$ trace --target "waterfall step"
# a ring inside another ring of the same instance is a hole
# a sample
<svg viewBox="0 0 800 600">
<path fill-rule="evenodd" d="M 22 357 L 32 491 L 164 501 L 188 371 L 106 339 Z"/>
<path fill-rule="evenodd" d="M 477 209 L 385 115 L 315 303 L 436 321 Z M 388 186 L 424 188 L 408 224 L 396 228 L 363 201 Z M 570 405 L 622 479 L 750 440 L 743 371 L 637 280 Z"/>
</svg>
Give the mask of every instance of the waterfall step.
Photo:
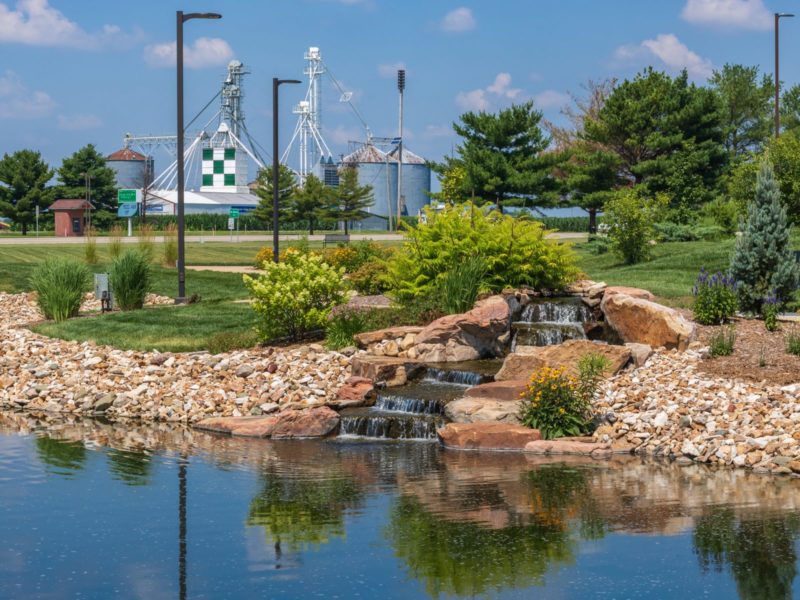
<svg viewBox="0 0 800 600">
<path fill-rule="evenodd" d="M 587 339 L 582 322 L 516 322 L 511 325 L 514 333 L 512 345 L 512 352 L 519 346 L 545 346 L 559 344 L 565 341 L 575 339 Z"/>
<path fill-rule="evenodd" d="M 423 381 L 471 387 L 494 379 L 492 375 L 476 372 L 457 369 L 437 368 L 428 368 L 423 378 Z"/>
<path fill-rule="evenodd" d="M 340 437 L 355 437 L 381 439 L 408 440 L 436 440 L 436 430 L 444 425 L 444 418 L 438 415 L 403 413 L 385 411 L 374 408 L 354 408 L 341 411 Z"/>
<path fill-rule="evenodd" d="M 579 298 L 568 297 L 570 298 L 560 298 L 538 299 L 525 307 L 520 317 L 521 322 L 579 323 L 591 321 L 593 317 L 592 310 Z"/>
</svg>

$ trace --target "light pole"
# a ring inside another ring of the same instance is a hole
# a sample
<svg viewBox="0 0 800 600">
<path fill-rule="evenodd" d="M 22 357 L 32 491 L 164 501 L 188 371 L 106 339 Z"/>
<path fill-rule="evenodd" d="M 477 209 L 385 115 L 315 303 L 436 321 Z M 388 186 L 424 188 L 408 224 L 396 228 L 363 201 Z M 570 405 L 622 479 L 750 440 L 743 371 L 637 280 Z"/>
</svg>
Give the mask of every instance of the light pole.
<svg viewBox="0 0 800 600">
<path fill-rule="evenodd" d="M 91 181 L 94 176 L 89 172 L 87 171 L 80 174 L 84 177 L 85 188 L 86 192 L 86 202 L 88 203 L 88 207 L 86 209 L 86 216 L 84 217 L 85 225 L 88 226 L 89 234 L 91 236 Z"/>
<path fill-rule="evenodd" d="M 279 96 L 279 87 L 283 84 L 299 84 L 303 82 L 296 80 L 292 80 L 273 78 L 273 159 L 272 176 L 273 198 L 273 262 L 279 263 L 279 153 L 279 120 L 278 116 Z"/>
<path fill-rule="evenodd" d="M 775 54 L 775 91 L 774 110 L 775 132 L 775 138 L 779 137 L 780 133 L 780 113 L 779 104 L 780 100 L 779 57 L 779 22 L 781 18 L 789 18 L 794 17 L 794 14 L 788 13 L 774 13 L 774 32 Z"/>
<path fill-rule="evenodd" d="M 181 11 L 176 11 L 176 56 L 177 78 L 177 206 L 178 262 L 178 295 L 175 300 L 176 304 L 186 303 L 185 276 L 185 247 L 184 198 L 185 177 L 184 172 L 184 133 L 183 70 L 183 24 L 187 21 L 193 19 L 222 19 L 221 15 L 217 13 L 189 13 L 185 14 Z"/>
<path fill-rule="evenodd" d="M 399 95 L 399 131 L 398 154 L 397 198 L 397 207 L 395 227 L 399 231 L 400 227 L 403 202 L 402 193 L 402 176 L 403 154 L 403 132 L 404 100 L 404 96 L 406 73 L 404 69 L 397 70 L 397 84 Z"/>
</svg>

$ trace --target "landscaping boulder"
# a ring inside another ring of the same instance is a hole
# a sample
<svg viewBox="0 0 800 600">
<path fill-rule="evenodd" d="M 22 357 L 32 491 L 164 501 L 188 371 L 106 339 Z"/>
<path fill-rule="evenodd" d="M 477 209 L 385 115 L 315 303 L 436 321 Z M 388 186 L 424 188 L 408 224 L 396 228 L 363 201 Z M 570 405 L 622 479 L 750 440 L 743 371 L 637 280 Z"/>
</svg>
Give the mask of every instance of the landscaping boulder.
<svg viewBox="0 0 800 600">
<path fill-rule="evenodd" d="M 505 381 L 495 381 L 478 385 L 466 390 L 465 397 L 472 398 L 485 398 L 503 401 L 518 401 L 520 397 L 527 385 L 526 380 L 509 380 Z"/>
<path fill-rule="evenodd" d="M 434 321 L 417 334 L 415 348 L 418 359 L 427 362 L 457 362 L 499 356 L 510 339 L 511 310 L 507 301 L 503 296 L 496 295 L 477 302 L 474 308 L 466 313 L 446 316 Z"/>
<path fill-rule="evenodd" d="M 355 335 L 354 338 L 359 347 L 365 348 L 371 345 L 390 340 L 394 340 L 400 338 L 406 338 L 409 334 L 414 335 L 421 331 L 424 327 L 416 326 L 398 326 L 369 332 L 365 332 Z"/>
<path fill-rule="evenodd" d="M 271 437 L 275 439 L 288 438 L 304 438 L 325 437 L 337 433 L 340 422 L 339 414 L 331 408 L 324 406 L 300 410 L 290 410 L 279 413 L 276 417 L 276 422 L 271 432 Z"/>
<path fill-rule="evenodd" d="M 655 296 L 650 291 L 643 289 L 624 286 L 610 286 L 605 288 L 604 297 L 617 294 L 622 294 L 633 297 L 651 301 L 655 301 Z"/>
<path fill-rule="evenodd" d="M 338 409 L 349 407 L 358 407 L 368 404 L 374 388 L 372 380 L 362 377 L 356 376 L 352 376 L 347 379 L 342 387 L 337 392 L 336 398 L 328 403 L 328 405 Z"/>
<path fill-rule="evenodd" d="M 540 431 L 518 425 L 499 423 L 482 423 L 466 424 L 450 423 L 436 432 L 441 443 L 448 448 L 478 450 L 521 450 L 530 442 L 541 439 Z"/>
<path fill-rule="evenodd" d="M 388 387 L 392 387 L 404 385 L 412 374 L 424 366 L 418 361 L 413 359 L 400 357 L 376 356 L 362 354 L 353 357 L 351 361 L 351 375 L 371 380 L 375 384 L 382 384 Z"/>
<path fill-rule="evenodd" d="M 542 439 L 528 442 L 524 448 L 525 452 L 534 454 L 579 455 L 589 455 L 597 458 L 610 456 L 612 452 L 609 444 L 588 442 L 569 439 L 541 440 Z"/>
<path fill-rule="evenodd" d="M 631 350 L 631 360 L 634 366 L 638 368 L 644 365 L 648 359 L 653 353 L 652 347 L 646 344 L 634 343 L 626 343 L 625 346 Z"/>
<path fill-rule="evenodd" d="M 620 346 L 585 340 L 569 340 L 561 344 L 540 347 L 532 346 L 521 346 L 513 353 L 507 356 L 502 367 L 495 377 L 495 381 L 504 381 L 515 380 L 528 381 L 534 372 L 544 367 L 557 368 L 565 368 L 567 373 L 578 376 L 578 361 L 582 356 L 592 353 L 600 354 L 608 359 L 610 363 L 608 375 L 616 374 L 629 361 L 631 354 L 631 350 L 625 346 Z"/>
<path fill-rule="evenodd" d="M 445 417 L 456 423 L 501 422 L 515 424 L 519 423 L 518 414 L 519 410 L 518 403 L 514 401 L 472 397 L 453 400 L 445 405 Z"/>
<path fill-rule="evenodd" d="M 624 342 L 647 344 L 654 348 L 662 347 L 686 350 L 696 334 L 695 325 L 686 319 L 676 310 L 645 299 L 633 297 L 623 293 L 609 294 L 605 293 L 601 308 L 607 322 Z"/>
</svg>

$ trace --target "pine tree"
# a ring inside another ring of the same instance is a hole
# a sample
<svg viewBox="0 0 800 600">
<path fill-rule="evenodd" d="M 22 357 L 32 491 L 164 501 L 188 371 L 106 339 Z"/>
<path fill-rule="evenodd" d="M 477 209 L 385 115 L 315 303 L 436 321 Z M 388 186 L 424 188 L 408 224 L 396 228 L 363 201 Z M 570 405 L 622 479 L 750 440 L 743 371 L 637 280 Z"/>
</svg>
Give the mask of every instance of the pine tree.
<svg viewBox="0 0 800 600">
<path fill-rule="evenodd" d="M 335 201 L 335 197 L 332 189 L 325 186 L 321 180 L 315 176 L 310 174 L 306 178 L 303 187 L 295 189 L 290 198 L 288 204 L 289 218 L 293 221 L 307 221 L 309 235 L 313 235 L 318 221 L 326 219 Z"/>
<path fill-rule="evenodd" d="M 21 226 L 23 235 L 26 235 L 29 227 L 34 222 L 36 206 L 46 208 L 52 201 L 46 191 L 46 185 L 54 173 L 42 159 L 40 153 L 30 150 L 20 150 L 10 155 L 6 153 L 0 161 L 0 194 L 0 215 L 4 216 Z"/>
<path fill-rule="evenodd" d="M 336 197 L 335 204 L 329 214 L 329 218 L 338 221 L 343 221 L 345 234 L 349 233 L 349 222 L 364 219 L 367 215 L 366 209 L 373 205 L 374 197 L 371 185 L 359 186 L 357 168 L 350 166 L 346 166 L 339 170 L 339 184 L 335 191 Z"/>
<path fill-rule="evenodd" d="M 88 144 L 71 155 L 63 159 L 62 165 L 57 171 L 59 184 L 55 189 L 56 198 L 85 198 L 87 193 L 86 184 L 86 174 L 90 176 L 91 201 L 95 209 L 93 220 L 97 223 L 110 223 L 115 218 L 117 207 L 117 185 L 115 172 L 107 166 L 105 157 L 97 151 L 93 144 Z"/>
<path fill-rule="evenodd" d="M 255 193 L 260 199 L 257 207 L 253 212 L 254 216 L 267 224 L 268 228 L 272 228 L 273 210 L 272 168 L 264 168 L 259 171 L 256 181 Z M 279 179 L 278 183 L 279 191 L 278 195 L 279 213 L 279 220 L 284 220 L 287 216 L 290 199 L 297 187 L 294 173 L 287 165 L 280 164 L 278 171 Z"/>
<path fill-rule="evenodd" d="M 761 165 L 756 184 L 755 197 L 748 207 L 748 218 L 742 235 L 737 242 L 731 262 L 730 273 L 736 282 L 741 310 L 759 313 L 766 295 L 773 294 L 785 303 L 796 289 L 800 274 L 791 249 L 789 228 L 786 211 L 780 200 L 780 194 L 771 163 L 765 159 Z"/>
</svg>

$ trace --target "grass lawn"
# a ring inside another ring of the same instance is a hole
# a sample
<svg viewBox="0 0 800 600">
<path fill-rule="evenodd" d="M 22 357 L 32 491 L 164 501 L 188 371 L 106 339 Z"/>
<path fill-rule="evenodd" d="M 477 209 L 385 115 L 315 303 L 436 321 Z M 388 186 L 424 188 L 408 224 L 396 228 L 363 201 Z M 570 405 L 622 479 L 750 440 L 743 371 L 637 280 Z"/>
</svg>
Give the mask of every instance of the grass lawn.
<svg viewBox="0 0 800 600">
<path fill-rule="evenodd" d="M 126 350 L 153 350 L 179 352 L 203 350 L 207 348 L 209 339 L 220 332 L 238 333 L 253 329 L 256 317 L 247 303 L 203 301 L 193 305 L 170 307 L 152 307 L 137 311 L 112 313 L 100 316 L 78 318 L 59 323 L 45 323 L 34 328 L 38 333 L 67 340 L 84 341 L 88 340 Z"/>
</svg>

